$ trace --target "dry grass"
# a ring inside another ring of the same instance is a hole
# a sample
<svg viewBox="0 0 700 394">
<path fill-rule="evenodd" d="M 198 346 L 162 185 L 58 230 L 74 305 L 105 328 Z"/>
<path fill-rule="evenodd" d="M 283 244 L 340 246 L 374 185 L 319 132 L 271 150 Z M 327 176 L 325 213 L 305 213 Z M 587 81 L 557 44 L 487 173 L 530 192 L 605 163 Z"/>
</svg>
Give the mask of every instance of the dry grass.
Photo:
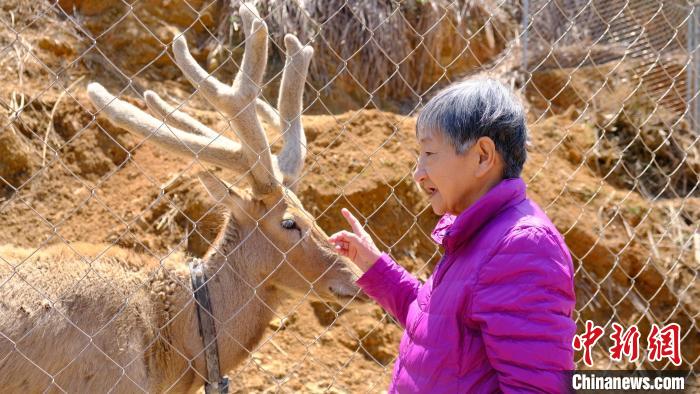
<svg viewBox="0 0 700 394">
<path fill-rule="evenodd" d="M 698 180 L 700 176 L 700 136 L 692 130 L 686 121 L 650 100 L 640 96 L 633 96 L 618 112 L 608 117 L 608 121 L 600 121 L 602 127 L 597 132 L 595 149 L 588 159 L 588 164 L 609 183 L 615 186 L 637 191 L 644 197 L 654 200 L 658 198 L 699 197 Z"/>
<path fill-rule="evenodd" d="M 385 1 L 353 1 L 337 0 L 300 2 L 292 1 L 276 2 L 265 0 L 259 0 L 254 2 L 270 27 L 273 41 L 281 48 L 284 34 L 293 32 L 304 42 L 310 42 L 317 51 L 311 64 L 309 81 L 313 89 L 306 94 L 312 101 L 320 94 L 322 103 L 316 103 L 332 111 L 358 108 L 368 105 L 386 109 L 410 109 L 427 93 L 467 73 L 476 72 L 499 55 L 516 33 L 517 22 L 504 5 L 495 1 L 410 1 L 398 3 Z M 237 10 L 225 5 L 215 36 L 207 44 L 210 48 L 208 61 L 211 69 L 229 54 L 222 47 L 240 47 L 242 36 L 237 23 Z"/>
</svg>

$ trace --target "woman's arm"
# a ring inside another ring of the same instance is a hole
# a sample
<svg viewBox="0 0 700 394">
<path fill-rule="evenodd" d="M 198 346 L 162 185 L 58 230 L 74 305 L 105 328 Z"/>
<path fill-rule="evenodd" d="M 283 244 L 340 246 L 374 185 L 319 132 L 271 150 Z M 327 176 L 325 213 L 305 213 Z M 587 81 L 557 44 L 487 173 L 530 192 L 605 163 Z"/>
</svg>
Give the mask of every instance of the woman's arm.
<svg viewBox="0 0 700 394">
<path fill-rule="evenodd" d="M 502 243 L 491 259 L 481 268 L 471 303 L 470 318 L 480 325 L 487 355 L 493 367 L 498 373 L 501 390 L 505 393 L 516 392 L 562 392 L 562 386 L 566 384 L 563 371 L 574 369 L 572 342 L 576 327 L 570 315 L 575 305 L 575 294 L 573 290 L 573 274 L 569 255 L 560 245 L 555 235 L 547 228 L 527 227 L 514 230 Z"/>
<path fill-rule="evenodd" d="M 421 285 L 417 279 L 402 267 L 395 262 L 388 254 L 383 253 L 380 257 L 362 277 L 356 282 L 365 293 L 376 301 L 386 310 L 394 316 L 404 328 L 405 327 L 408 310 L 409 305 L 415 300 L 418 291 Z"/>
</svg>

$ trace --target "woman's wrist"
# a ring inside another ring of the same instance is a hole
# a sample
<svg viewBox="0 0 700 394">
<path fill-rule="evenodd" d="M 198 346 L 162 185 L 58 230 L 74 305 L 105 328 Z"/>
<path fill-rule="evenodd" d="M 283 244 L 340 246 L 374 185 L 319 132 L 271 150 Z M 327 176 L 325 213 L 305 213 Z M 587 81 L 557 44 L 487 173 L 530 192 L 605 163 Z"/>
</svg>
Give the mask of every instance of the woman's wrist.
<svg viewBox="0 0 700 394">
<path fill-rule="evenodd" d="M 359 268 L 364 272 L 366 272 L 382 257 L 382 252 L 375 250 L 376 251 L 371 251 L 362 259 L 358 263 Z"/>
</svg>

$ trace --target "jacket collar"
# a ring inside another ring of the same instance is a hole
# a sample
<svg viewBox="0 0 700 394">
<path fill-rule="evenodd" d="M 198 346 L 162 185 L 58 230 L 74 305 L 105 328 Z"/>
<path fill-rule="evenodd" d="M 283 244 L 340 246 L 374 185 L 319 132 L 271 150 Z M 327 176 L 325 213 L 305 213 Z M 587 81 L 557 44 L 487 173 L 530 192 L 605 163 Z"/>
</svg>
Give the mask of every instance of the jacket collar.
<svg viewBox="0 0 700 394">
<path fill-rule="evenodd" d="M 432 233 L 432 238 L 439 244 L 443 245 L 447 251 L 454 250 L 457 246 L 471 238 L 473 234 L 503 210 L 520 202 L 526 198 L 526 185 L 520 177 L 502 180 L 472 205 L 457 216 L 446 214 L 440 219 Z"/>
</svg>

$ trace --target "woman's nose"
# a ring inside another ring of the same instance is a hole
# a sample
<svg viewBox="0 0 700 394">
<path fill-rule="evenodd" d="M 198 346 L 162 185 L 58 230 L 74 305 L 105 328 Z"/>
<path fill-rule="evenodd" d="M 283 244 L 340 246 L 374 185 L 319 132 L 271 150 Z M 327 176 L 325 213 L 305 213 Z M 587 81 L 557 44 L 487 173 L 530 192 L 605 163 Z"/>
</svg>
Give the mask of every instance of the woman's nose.
<svg viewBox="0 0 700 394">
<path fill-rule="evenodd" d="M 413 173 L 413 178 L 415 182 L 420 184 L 425 179 L 427 175 L 423 167 L 420 163 L 417 163 L 417 164 Z"/>
</svg>

